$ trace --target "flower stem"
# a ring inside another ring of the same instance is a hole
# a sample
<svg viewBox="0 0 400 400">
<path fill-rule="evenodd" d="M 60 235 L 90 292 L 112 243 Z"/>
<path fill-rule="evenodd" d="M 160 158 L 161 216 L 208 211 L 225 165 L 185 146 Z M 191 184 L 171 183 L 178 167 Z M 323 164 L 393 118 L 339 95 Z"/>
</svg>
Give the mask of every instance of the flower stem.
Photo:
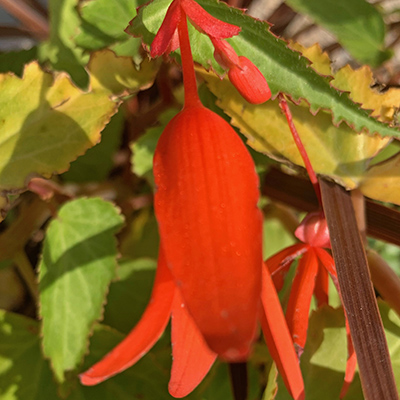
<svg viewBox="0 0 400 400">
<path fill-rule="evenodd" d="M 195 106 L 200 104 L 200 100 L 198 96 L 197 89 L 196 79 L 195 75 L 193 59 L 191 50 L 187 23 L 187 19 L 186 15 L 182 9 L 182 17 L 178 25 L 178 31 L 180 44 L 183 75 L 184 88 L 185 94 L 185 99 L 184 108 L 189 107 Z"/>
<path fill-rule="evenodd" d="M 294 124 L 292 116 L 287 102 L 282 93 L 279 93 L 279 104 L 285 115 L 290 129 L 294 140 L 302 158 L 314 189 L 320 205 L 322 206 L 321 195 L 319 183 L 310 161 L 307 153 L 302 142 Z"/>
</svg>

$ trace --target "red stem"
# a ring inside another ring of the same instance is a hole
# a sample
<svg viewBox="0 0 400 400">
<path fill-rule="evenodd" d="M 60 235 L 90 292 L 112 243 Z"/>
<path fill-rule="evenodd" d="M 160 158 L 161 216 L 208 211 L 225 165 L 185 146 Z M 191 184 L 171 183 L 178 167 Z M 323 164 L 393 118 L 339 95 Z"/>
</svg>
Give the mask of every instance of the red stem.
<svg viewBox="0 0 400 400">
<path fill-rule="evenodd" d="M 285 115 L 290 129 L 294 140 L 302 158 L 306 169 L 313 186 L 320 205 L 322 208 L 322 202 L 320 188 L 318 180 L 310 161 L 307 153 L 302 142 L 294 124 L 291 112 L 286 100 L 281 92 L 279 95 L 279 104 Z"/>
<path fill-rule="evenodd" d="M 178 25 L 178 31 L 180 44 L 184 86 L 185 95 L 185 99 L 184 108 L 189 107 L 196 106 L 200 104 L 200 100 L 198 96 L 196 80 L 194 68 L 194 64 L 190 44 L 187 22 L 187 18 L 185 13 L 182 8 L 182 17 Z"/>
</svg>

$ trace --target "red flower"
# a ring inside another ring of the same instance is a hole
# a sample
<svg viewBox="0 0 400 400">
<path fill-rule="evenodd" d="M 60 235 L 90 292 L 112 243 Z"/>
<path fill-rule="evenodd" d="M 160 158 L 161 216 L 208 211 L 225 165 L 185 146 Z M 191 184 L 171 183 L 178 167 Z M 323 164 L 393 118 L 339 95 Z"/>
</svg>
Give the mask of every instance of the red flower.
<svg viewBox="0 0 400 400">
<path fill-rule="evenodd" d="M 303 242 L 290 246 L 271 257 L 265 262 L 273 278 L 275 286 L 278 291 L 282 288 L 285 275 L 295 259 L 300 256 L 296 273 L 292 286 L 286 312 L 286 318 L 299 358 L 302 353 L 306 342 L 309 312 L 312 295 L 316 296 L 318 308 L 328 303 L 329 274 L 339 292 L 336 268 L 332 256 L 323 248 L 330 248 L 329 234 L 325 217 L 322 212 L 315 212 L 307 215 L 295 232 L 296 237 Z M 346 326 L 348 342 L 348 359 L 346 367 L 345 380 L 340 396 L 344 397 L 354 376 L 356 364 L 356 358 L 346 318 Z"/>
<path fill-rule="evenodd" d="M 152 56 L 169 49 L 176 30 L 178 31 L 184 77 L 185 99 L 184 109 L 171 120 L 161 135 L 155 152 L 153 168 L 156 186 L 155 209 L 161 240 L 157 272 L 151 300 L 140 322 L 119 345 L 101 361 L 81 375 L 81 383 L 88 385 L 96 384 L 132 365 L 146 353 L 161 335 L 171 316 L 173 361 L 169 391 L 174 397 L 183 397 L 192 391 L 207 373 L 217 356 L 227 362 L 242 362 L 247 360 L 257 333 L 257 326 L 260 319 L 267 343 L 289 390 L 295 399 L 304 399 L 304 389 L 298 362 L 277 294 L 268 270 L 262 267 L 262 216 L 257 204 L 259 199 L 258 180 L 252 159 L 240 138 L 226 121 L 202 105 L 198 97 L 187 27 L 186 15 L 204 32 L 222 36 L 238 32 L 238 28 L 216 20 L 211 24 L 207 13 L 191 0 L 175 0 L 169 8 L 165 19 L 152 45 Z"/>
<path fill-rule="evenodd" d="M 268 85 L 265 79 L 259 70 L 250 60 L 243 56 L 238 57 L 232 46 L 227 42 L 222 40 L 239 34 L 240 28 L 217 19 L 210 15 L 193 0 L 174 0 L 168 10 L 165 18 L 151 46 L 150 56 L 155 57 L 176 50 L 179 46 L 179 42 L 177 39 L 177 33 L 179 21 L 187 16 L 195 27 L 201 32 L 209 36 L 215 48 L 214 57 L 221 67 L 228 70 L 228 76 L 230 80 L 244 98 L 249 102 L 253 104 L 260 104 L 270 99 L 271 93 Z"/>
</svg>

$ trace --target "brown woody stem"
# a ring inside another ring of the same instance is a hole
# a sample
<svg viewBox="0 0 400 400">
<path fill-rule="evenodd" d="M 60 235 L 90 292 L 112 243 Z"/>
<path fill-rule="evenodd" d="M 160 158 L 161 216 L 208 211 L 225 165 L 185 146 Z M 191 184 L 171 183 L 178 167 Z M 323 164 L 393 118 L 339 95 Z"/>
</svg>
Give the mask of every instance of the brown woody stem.
<svg viewBox="0 0 400 400">
<path fill-rule="evenodd" d="M 359 366 L 360 377 L 364 395 L 366 400 L 394 400 L 399 399 L 395 382 L 384 331 L 369 273 L 366 255 L 357 224 L 350 196 L 343 188 L 334 183 L 320 180 L 323 207 L 329 228 L 333 255 L 337 271 L 342 300 L 347 316 Z"/>
</svg>

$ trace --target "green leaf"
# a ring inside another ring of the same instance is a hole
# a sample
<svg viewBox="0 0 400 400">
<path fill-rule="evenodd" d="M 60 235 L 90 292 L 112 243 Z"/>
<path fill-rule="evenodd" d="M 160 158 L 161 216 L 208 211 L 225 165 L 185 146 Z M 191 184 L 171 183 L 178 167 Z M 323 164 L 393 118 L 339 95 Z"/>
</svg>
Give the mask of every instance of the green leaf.
<svg viewBox="0 0 400 400">
<path fill-rule="evenodd" d="M 126 260 L 121 262 L 117 270 L 117 280 L 110 285 L 110 290 L 107 299 L 107 304 L 105 308 L 103 323 L 112 327 L 123 333 L 127 333 L 134 327 L 141 317 L 144 310 L 148 303 L 153 285 L 155 269 L 157 264 L 155 260 L 143 258 L 135 260 Z"/>
<path fill-rule="evenodd" d="M 169 395 L 167 390 L 171 361 L 171 349 L 164 338 L 161 339 L 150 352 L 133 366 L 129 368 L 125 371 L 113 377 L 98 385 L 87 387 L 78 384 L 76 393 L 67 400 L 116 400 L 149 399 L 172 400 L 173 398 Z M 117 332 L 105 326 L 98 326 L 95 330 L 90 345 L 90 351 L 85 361 L 82 371 L 86 370 L 101 358 L 121 341 L 124 336 Z"/>
<path fill-rule="evenodd" d="M 347 354 L 347 344 L 343 308 L 335 309 L 325 306 L 312 313 L 309 324 L 308 337 L 304 352 L 301 359 L 301 367 L 305 384 L 305 389 L 307 400 L 337 400 L 343 383 Z M 400 390 L 400 317 L 383 302 L 378 302 L 385 331 L 397 386 Z M 357 372 L 355 378 L 350 387 L 345 399 L 352 400 L 364 400 L 358 374 Z M 287 400 L 291 399 L 284 386 L 281 378 L 279 378 L 279 388 L 276 400 Z"/>
<path fill-rule="evenodd" d="M 155 217 L 153 207 L 145 207 L 138 211 L 125 230 L 124 235 L 121 240 L 120 250 L 123 257 L 130 258 L 136 258 L 147 257 L 157 259 L 158 255 L 159 241 L 158 225 Z"/>
<path fill-rule="evenodd" d="M 158 140 L 169 121 L 175 116 L 178 111 L 174 108 L 167 110 L 159 116 L 160 125 L 156 127 L 147 129 L 144 135 L 143 135 L 135 142 L 131 145 L 132 155 L 131 159 L 132 171 L 138 176 L 146 178 L 154 189 L 153 162 L 153 157 Z"/>
<path fill-rule="evenodd" d="M 4 53 L 0 54 L 0 73 L 11 72 L 22 78 L 25 63 L 27 64 L 37 58 L 37 47 L 33 47 L 28 50 L 24 50 L 9 52 Z"/>
<path fill-rule="evenodd" d="M 245 56 L 255 63 L 266 78 L 274 96 L 280 92 L 287 94 L 296 101 L 300 99 L 306 99 L 310 106 L 310 110 L 314 113 L 321 109 L 331 110 L 334 124 L 344 121 L 358 132 L 362 131 L 377 132 L 381 135 L 394 136 L 400 136 L 400 132 L 396 129 L 379 122 L 370 116 L 368 111 L 361 109 L 359 105 L 352 102 L 347 94 L 339 91 L 331 86 L 328 78 L 318 74 L 311 68 L 308 60 L 295 51 L 289 49 L 284 41 L 279 39 L 269 32 L 267 23 L 255 20 L 242 12 L 214 0 L 200 0 L 199 4 L 216 18 L 241 27 L 242 31 L 239 35 L 229 40 L 238 53 Z M 150 45 L 164 18 L 170 0 L 156 0 L 139 10 L 138 16 L 132 21 L 129 31 L 136 36 L 142 36 L 145 43 Z M 222 71 L 213 59 L 213 47 L 208 37 L 197 32 L 193 27 L 191 41 L 194 60 L 206 68 L 210 68 L 210 59 L 212 67 L 218 71 Z M 247 104 L 242 104 L 245 109 Z"/>
<path fill-rule="evenodd" d="M 266 388 L 263 394 L 262 400 L 271 400 L 275 399 L 276 395 L 278 389 L 277 382 L 278 371 L 275 363 L 273 361 L 270 365 L 271 367 L 268 372 Z"/>
<path fill-rule="evenodd" d="M 94 50 L 103 48 L 109 46 L 115 42 L 128 40 L 129 36 L 124 31 L 131 19 L 136 16 L 136 8 L 139 6 L 135 0 L 114 0 L 110 2 L 109 0 L 84 1 L 80 8 L 81 15 L 83 22 L 80 28 L 80 32 L 75 39 L 78 45 L 87 49 Z M 139 48 L 141 42 L 137 41 L 137 51 Z"/>
<path fill-rule="evenodd" d="M 77 368 L 87 349 L 87 341 L 94 321 L 100 318 L 105 297 L 109 285 L 115 274 L 117 250 L 114 235 L 120 228 L 123 221 L 114 205 L 97 198 L 75 200 L 65 204 L 60 210 L 57 217 L 50 223 L 45 240 L 39 278 L 40 300 L 40 313 L 43 320 L 43 349 L 45 356 L 51 360 L 53 370 L 58 381 L 63 382 L 65 372 Z"/>
<path fill-rule="evenodd" d="M 296 240 L 293 235 L 286 230 L 278 219 L 265 219 L 263 223 L 263 258 L 264 260 L 270 257 L 284 248 L 288 247 L 296 242 Z"/>
<path fill-rule="evenodd" d="M 137 176 L 141 177 L 146 178 L 149 183 L 153 188 L 155 186 L 153 173 L 153 158 L 157 143 L 159 138 L 164 130 L 165 126 L 159 126 L 147 129 L 144 135 L 141 136 L 137 141 L 133 143 L 131 147 L 132 155 L 131 160 L 132 170 Z"/>
<path fill-rule="evenodd" d="M 120 144 L 124 121 L 124 117 L 122 111 L 113 116 L 101 134 L 101 142 L 91 148 L 82 156 L 78 157 L 78 159 L 71 163 L 70 169 L 61 176 L 68 181 L 79 182 L 102 181 L 107 178 L 108 175 L 114 164 L 113 156 Z"/>
<path fill-rule="evenodd" d="M 10 74 L 0 75 L 0 88 L 2 95 L 0 101 L 0 190 L 13 190 L 23 188 L 31 177 L 35 175 L 42 175 L 49 178 L 54 172 L 64 172 L 72 160 L 99 141 L 101 131 L 112 116 L 117 110 L 119 104 L 110 99 L 110 93 L 100 86 L 96 91 L 84 92 L 73 85 L 65 74 L 58 75 L 55 79 L 48 73 L 42 71 L 36 62 L 26 66 L 22 79 Z"/>
<path fill-rule="evenodd" d="M 79 0 L 50 0 L 48 5 L 50 18 L 50 37 L 48 41 L 43 43 L 39 47 L 39 58 L 42 62 L 49 61 L 53 69 L 68 72 L 75 83 L 82 88 L 86 88 L 89 83 L 89 77 L 84 67 L 90 58 L 84 54 L 83 49 L 76 46 L 73 38 L 80 24 L 80 20 L 77 11 Z"/>
<path fill-rule="evenodd" d="M 59 398 L 57 394 L 57 388 L 53 381 L 51 371 L 47 361 L 44 360 L 41 354 L 38 322 L 22 316 L 1 310 L 0 311 L 0 398 L 3 400 L 42 400 L 47 399 L 55 400 Z"/>
<path fill-rule="evenodd" d="M 361 62 L 369 64 L 376 67 L 386 60 L 391 56 L 391 51 L 384 50 L 385 24 L 382 16 L 374 6 L 364 0 L 326 0 L 322 2 L 319 0 L 287 0 L 287 4 L 295 10 L 311 17 L 319 24 L 326 28 L 336 35 L 339 41 L 349 52 L 352 56 Z"/>
</svg>

